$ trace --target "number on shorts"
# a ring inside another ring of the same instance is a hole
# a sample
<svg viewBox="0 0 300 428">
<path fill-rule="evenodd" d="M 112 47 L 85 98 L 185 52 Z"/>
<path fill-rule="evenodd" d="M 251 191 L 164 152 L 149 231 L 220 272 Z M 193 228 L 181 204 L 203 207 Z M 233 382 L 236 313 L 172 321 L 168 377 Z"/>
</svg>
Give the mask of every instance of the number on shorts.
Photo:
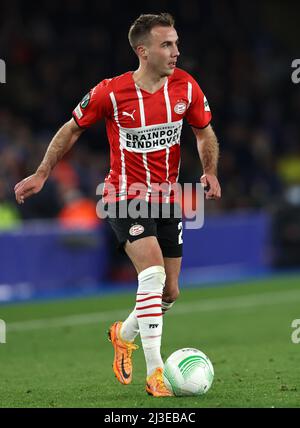
<svg viewBox="0 0 300 428">
<path fill-rule="evenodd" d="M 183 243 L 183 239 L 182 237 L 183 231 L 182 222 L 179 222 L 178 225 L 179 234 L 178 237 L 178 244 L 182 244 Z"/>
</svg>

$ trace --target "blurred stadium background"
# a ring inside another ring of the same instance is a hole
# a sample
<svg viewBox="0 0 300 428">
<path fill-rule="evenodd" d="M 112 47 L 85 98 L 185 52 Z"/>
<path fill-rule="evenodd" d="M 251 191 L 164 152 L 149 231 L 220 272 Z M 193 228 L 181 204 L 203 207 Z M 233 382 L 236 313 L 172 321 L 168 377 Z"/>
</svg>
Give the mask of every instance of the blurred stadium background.
<svg viewBox="0 0 300 428">
<path fill-rule="evenodd" d="M 300 10 L 298 2 L 260 1 L 168 1 L 118 2 L 73 1 L 29 2 L 3 0 L 0 6 L 0 58 L 6 61 L 7 83 L 0 86 L 0 303 L 35 298 L 80 295 L 124 289 L 135 281 L 135 274 L 127 259 L 116 252 L 114 238 L 107 225 L 96 218 L 95 209 L 97 201 L 96 186 L 103 181 L 109 165 L 109 149 L 103 123 L 86 131 L 72 150 L 56 168 L 43 191 L 19 207 L 14 200 L 13 188 L 18 181 L 36 170 L 50 140 L 59 127 L 71 117 L 72 110 L 91 87 L 101 80 L 136 68 L 137 60 L 128 43 L 127 36 L 129 25 L 141 13 L 168 11 L 174 15 L 180 39 L 180 67 L 190 72 L 199 82 L 209 101 L 213 114 L 213 126 L 219 139 L 221 154 L 218 172 L 223 194 L 221 201 L 206 201 L 204 229 L 185 231 L 184 260 L 181 281 L 184 285 L 238 281 L 272 274 L 282 270 L 297 271 L 300 267 L 300 88 L 291 81 L 291 61 L 299 56 L 296 28 Z M 201 169 L 192 132 L 185 126 L 182 138 L 182 157 L 180 182 L 199 182 Z"/>
</svg>

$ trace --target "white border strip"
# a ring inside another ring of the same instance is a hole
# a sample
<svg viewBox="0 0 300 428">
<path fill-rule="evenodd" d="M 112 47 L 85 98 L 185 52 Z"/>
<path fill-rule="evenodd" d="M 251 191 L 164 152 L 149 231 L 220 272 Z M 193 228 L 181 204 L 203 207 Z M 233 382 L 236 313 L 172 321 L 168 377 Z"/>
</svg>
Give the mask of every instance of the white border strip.
<svg viewBox="0 0 300 428">
<path fill-rule="evenodd" d="M 187 95 L 189 104 L 188 107 L 189 107 L 192 101 L 192 83 L 190 82 L 188 82 L 188 88 Z"/>
<path fill-rule="evenodd" d="M 143 162 L 146 173 L 147 193 L 145 199 L 147 203 L 149 201 L 149 197 L 151 193 L 151 176 L 147 160 L 147 154 L 143 152 Z M 141 127 L 145 127 L 146 125 L 145 114 L 144 110 L 143 97 L 140 88 L 135 84 L 136 91 L 138 96 L 140 113 Z"/>
<path fill-rule="evenodd" d="M 168 78 L 164 86 L 164 94 L 166 106 L 167 114 L 167 122 L 170 123 L 172 122 L 172 117 L 171 106 L 168 91 Z M 170 149 L 168 146 L 166 149 L 166 181 L 168 182 L 169 186 L 169 195 L 170 195 L 171 188 L 171 183 L 169 179 L 169 159 Z M 169 203 L 170 196 L 168 196 L 167 195 L 165 202 L 168 203 Z"/>
<path fill-rule="evenodd" d="M 118 109 L 116 100 L 115 96 L 113 92 L 110 92 L 110 96 L 111 100 L 114 110 L 114 117 L 117 124 L 119 128 L 119 145 L 121 157 L 121 185 L 120 192 L 121 196 L 120 199 L 123 200 L 125 199 L 127 191 L 127 181 L 126 172 L 125 157 L 122 145 L 121 144 L 121 140 L 120 125 L 118 115 Z"/>
</svg>

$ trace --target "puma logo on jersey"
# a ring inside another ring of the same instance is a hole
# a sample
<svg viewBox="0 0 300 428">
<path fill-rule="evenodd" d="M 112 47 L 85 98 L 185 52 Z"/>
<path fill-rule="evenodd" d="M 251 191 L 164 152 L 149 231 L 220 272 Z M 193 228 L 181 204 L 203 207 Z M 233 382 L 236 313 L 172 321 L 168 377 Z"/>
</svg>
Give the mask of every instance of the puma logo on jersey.
<svg viewBox="0 0 300 428">
<path fill-rule="evenodd" d="M 135 121 L 134 116 L 134 114 L 136 110 L 133 110 L 133 112 L 131 114 L 125 111 L 124 111 L 121 113 L 125 116 L 127 116 L 131 117 L 133 121 Z"/>
</svg>

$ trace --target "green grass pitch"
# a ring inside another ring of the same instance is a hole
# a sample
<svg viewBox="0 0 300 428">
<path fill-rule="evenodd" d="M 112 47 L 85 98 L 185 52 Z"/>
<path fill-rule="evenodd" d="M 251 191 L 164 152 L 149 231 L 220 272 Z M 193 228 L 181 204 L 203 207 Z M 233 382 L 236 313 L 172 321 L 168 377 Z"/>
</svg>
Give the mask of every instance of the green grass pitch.
<svg viewBox="0 0 300 428">
<path fill-rule="evenodd" d="M 300 318 L 300 276 L 277 277 L 242 284 L 205 288 L 183 288 L 179 301 L 164 318 L 164 330 L 162 346 L 162 354 L 164 359 L 174 351 L 183 347 L 195 347 L 206 353 L 214 364 L 215 376 L 212 387 L 204 397 L 152 398 L 145 393 L 145 366 L 142 348 L 134 353 L 134 377 L 131 385 L 125 386 L 118 383 L 111 370 L 113 350 L 107 339 L 106 332 L 111 322 L 125 317 L 134 305 L 134 293 L 110 296 L 0 306 L 0 316 L 7 324 L 6 344 L 0 344 L 0 364 L 1 370 L 0 393 L 0 407 L 114 407 L 118 408 L 135 407 L 165 408 L 244 407 L 300 407 L 300 386 L 299 365 L 300 345 L 292 342 L 292 320 Z"/>
</svg>

